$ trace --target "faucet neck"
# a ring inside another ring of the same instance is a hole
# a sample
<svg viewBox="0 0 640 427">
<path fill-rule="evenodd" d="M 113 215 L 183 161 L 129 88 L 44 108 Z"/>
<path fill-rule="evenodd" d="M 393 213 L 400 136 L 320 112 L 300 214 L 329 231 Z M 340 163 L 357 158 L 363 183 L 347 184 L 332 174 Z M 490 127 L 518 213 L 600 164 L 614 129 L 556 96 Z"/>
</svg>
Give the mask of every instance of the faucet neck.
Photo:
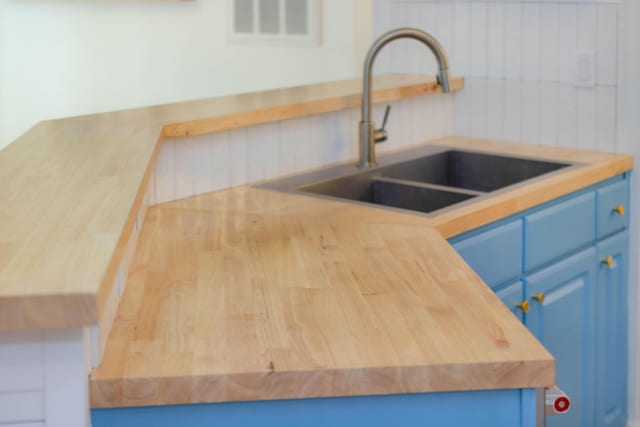
<svg viewBox="0 0 640 427">
<path fill-rule="evenodd" d="M 449 69 L 448 60 L 445 51 L 437 40 L 429 34 L 420 30 L 412 28 L 400 28 L 386 33 L 379 37 L 373 44 L 369 51 L 365 60 L 363 74 L 363 89 L 361 111 L 360 134 L 360 166 L 365 168 L 375 166 L 375 127 L 371 115 L 372 71 L 374 62 L 380 50 L 389 43 L 394 40 L 402 38 L 411 38 L 420 41 L 430 49 L 435 56 L 439 67 L 438 82 L 442 88 L 443 93 L 450 92 Z"/>
</svg>

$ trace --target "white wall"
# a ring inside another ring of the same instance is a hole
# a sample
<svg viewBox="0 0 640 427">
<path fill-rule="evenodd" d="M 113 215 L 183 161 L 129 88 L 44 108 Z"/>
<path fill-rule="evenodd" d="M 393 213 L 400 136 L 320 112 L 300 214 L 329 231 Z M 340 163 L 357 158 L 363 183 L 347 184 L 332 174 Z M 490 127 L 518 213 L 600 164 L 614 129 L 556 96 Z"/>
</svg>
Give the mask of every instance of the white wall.
<svg viewBox="0 0 640 427">
<path fill-rule="evenodd" d="M 39 120 L 148 105 L 353 77 L 357 74 L 354 59 L 358 43 L 355 36 L 370 31 L 370 19 L 361 19 L 368 5 L 360 0 L 324 0 L 322 45 L 317 48 L 231 46 L 226 43 L 226 0 L 167 1 L 28 1 L 0 0 L 0 149 Z"/>
<path fill-rule="evenodd" d="M 466 89 L 456 95 L 454 128 L 457 135 L 530 143 L 612 151 L 616 151 L 618 45 L 617 40 L 619 5 L 614 3 L 551 1 L 521 1 L 502 2 L 456 1 L 436 2 L 432 1 L 410 2 L 386 0 L 378 2 L 374 27 L 376 34 L 387 28 L 410 25 L 423 28 L 441 40 L 450 57 L 452 73 L 466 76 Z M 385 65 L 387 69 L 409 72 L 435 72 L 434 61 L 429 58 L 430 54 L 415 42 L 410 41 L 390 47 L 390 57 Z M 579 49 L 596 51 L 596 87 L 580 89 L 574 85 L 575 67 L 575 52 Z"/>
</svg>

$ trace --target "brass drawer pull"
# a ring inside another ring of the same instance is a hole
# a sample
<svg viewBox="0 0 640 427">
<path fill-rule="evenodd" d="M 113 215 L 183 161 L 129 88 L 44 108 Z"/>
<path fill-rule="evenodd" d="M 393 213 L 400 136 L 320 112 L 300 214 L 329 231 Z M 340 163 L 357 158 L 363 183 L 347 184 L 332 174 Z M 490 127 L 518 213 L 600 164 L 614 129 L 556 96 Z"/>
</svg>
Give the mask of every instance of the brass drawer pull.
<svg viewBox="0 0 640 427">
<path fill-rule="evenodd" d="M 613 268 L 615 264 L 614 259 L 612 256 L 609 256 L 601 260 L 601 264 L 607 265 L 609 268 Z"/>
<path fill-rule="evenodd" d="M 516 307 L 523 311 L 525 313 L 527 313 L 529 310 L 529 302 L 525 300 L 516 304 Z"/>
<path fill-rule="evenodd" d="M 621 216 L 623 216 L 625 212 L 625 208 L 624 205 L 618 205 L 613 208 L 612 211 L 620 215 Z"/>
<path fill-rule="evenodd" d="M 531 297 L 536 301 L 541 304 L 544 303 L 545 297 L 545 296 L 544 292 L 539 292 L 541 293 L 535 294 Z"/>
</svg>

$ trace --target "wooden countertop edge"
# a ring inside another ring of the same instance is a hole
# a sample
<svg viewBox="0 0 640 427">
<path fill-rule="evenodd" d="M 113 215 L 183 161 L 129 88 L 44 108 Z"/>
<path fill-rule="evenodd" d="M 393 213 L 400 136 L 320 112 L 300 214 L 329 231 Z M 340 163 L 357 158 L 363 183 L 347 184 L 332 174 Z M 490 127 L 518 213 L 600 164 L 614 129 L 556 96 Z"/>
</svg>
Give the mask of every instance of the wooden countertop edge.
<svg viewBox="0 0 640 427">
<path fill-rule="evenodd" d="M 148 190 L 150 178 L 153 174 L 157 158 L 159 154 L 162 143 L 162 139 L 159 135 L 154 151 L 146 169 L 134 200 L 124 226 L 121 232 L 115 249 L 98 289 L 97 296 L 97 312 L 93 324 L 98 321 L 103 312 L 116 277 L 130 238 L 135 229 L 135 225 L 137 220 L 137 215 L 143 205 Z"/>
<path fill-rule="evenodd" d="M 452 237 L 539 205 L 569 194 L 629 171 L 633 168 L 634 161 L 632 156 L 620 155 L 619 159 L 610 161 L 605 165 L 601 164 L 587 165 L 550 177 L 527 188 L 526 186 L 518 189 L 518 197 L 514 198 L 513 194 L 507 193 L 482 201 L 475 205 L 455 211 L 434 220 L 433 226 L 446 238 Z"/>
<path fill-rule="evenodd" d="M 278 105 L 260 109 L 243 111 L 231 114 L 192 120 L 164 125 L 162 136 L 168 138 L 193 136 L 251 126 L 306 116 L 326 113 L 359 107 L 362 99 L 360 92 L 344 96 L 336 96 L 299 103 Z M 373 103 L 391 102 L 402 99 L 437 93 L 441 93 L 441 87 L 435 81 L 428 83 L 413 83 L 401 85 L 392 88 L 374 89 L 372 99 Z M 460 77 L 452 77 L 451 82 L 452 91 L 460 91 L 464 86 L 464 79 Z"/>
<path fill-rule="evenodd" d="M 26 296 L 14 296 L 0 297 L 0 331 L 23 331 L 39 329 L 61 329 L 82 326 L 93 326 L 98 315 L 98 302 L 95 294 L 63 294 L 61 295 Z"/>
<path fill-rule="evenodd" d="M 180 116 L 179 109 L 193 104 L 198 106 L 196 115 L 208 109 L 206 105 L 201 108 L 198 103 L 212 100 L 198 100 L 153 107 L 148 107 L 83 116 L 46 122 L 51 124 L 55 122 L 72 128 L 92 126 L 96 123 L 102 133 L 110 126 L 115 130 L 141 129 L 135 120 L 147 121 L 153 129 L 158 128 L 158 133 L 152 155 L 147 164 L 143 179 L 137 189 L 135 199 L 119 233 L 118 242 L 108 263 L 101 281 L 97 284 L 95 293 L 90 293 L 79 299 L 64 293 L 46 293 L 26 295 L 12 295 L 0 296 L 0 307 L 5 305 L 9 308 L 0 313 L 0 330 L 23 330 L 52 329 L 60 327 L 82 327 L 96 324 L 102 314 L 106 299 L 112 287 L 129 238 L 134 228 L 137 213 L 141 206 L 164 138 L 194 135 L 237 128 L 297 117 L 357 107 L 360 101 L 359 89 L 355 91 L 348 88 L 355 79 L 273 90 L 275 100 L 287 92 L 335 84 L 344 93 L 318 99 L 317 93 L 310 95 L 312 101 L 291 103 L 285 101 L 261 108 L 238 108 L 239 112 L 232 114 L 212 115 L 212 117 L 188 119 L 166 124 L 158 121 L 158 117 Z M 376 77 L 381 79 L 383 88 L 375 89 L 373 95 L 374 102 L 385 102 L 439 92 L 439 87 L 432 76 L 404 75 L 387 75 Z M 37 315 L 24 315 L 10 305 L 24 307 L 33 307 L 39 310 Z M 463 77 L 452 77 L 453 90 L 461 90 L 464 85 Z M 83 315 L 61 315 L 58 308 L 61 304 Z M 234 96 L 211 99 L 216 100 L 234 102 Z M 56 301 L 52 306 L 48 301 Z M 82 304 L 75 308 L 76 303 Z"/>
<path fill-rule="evenodd" d="M 349 397 L 354 396 L 487 390 L 492 389 L 511 389 L 549 387 L 555 385 L 555 373 L 554 358 L 542 360 L 530 360 L 514 362 L 491 362 L 468 364 L 444 364 L 424 366 L 382 367 L 339 370 L 318 370 L 302 372 L 265 372 L 217 375 L 169 376 L 154 378 L 132 378 L 124 379 L 92 378 L 90 382 L 90 405 L 92 409 L 123 407 L 168 405 L 310 398 Z M 121 400 L 113 401 L 107 396 L 122 396 Z M 485 378 L 484 382 L 477 381 L 478 377 Z M 377 387 L 371 385 L 386 381 Z"/>
</svg>

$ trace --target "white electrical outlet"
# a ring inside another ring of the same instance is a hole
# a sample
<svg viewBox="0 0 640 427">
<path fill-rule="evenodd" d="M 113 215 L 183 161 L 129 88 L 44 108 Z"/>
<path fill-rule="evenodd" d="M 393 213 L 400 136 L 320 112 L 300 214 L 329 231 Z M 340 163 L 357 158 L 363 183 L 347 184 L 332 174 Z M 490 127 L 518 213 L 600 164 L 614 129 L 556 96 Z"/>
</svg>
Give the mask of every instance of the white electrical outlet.
<svg viewBox="0 0 640 427">
<path fill-rule="evenodd" d="M 595 87 L 596 83 L 596 52 L 592 50 L 580 50 L 576 52 L 576 67 L 575 86 L 580 87 Z"/>
</svg>

